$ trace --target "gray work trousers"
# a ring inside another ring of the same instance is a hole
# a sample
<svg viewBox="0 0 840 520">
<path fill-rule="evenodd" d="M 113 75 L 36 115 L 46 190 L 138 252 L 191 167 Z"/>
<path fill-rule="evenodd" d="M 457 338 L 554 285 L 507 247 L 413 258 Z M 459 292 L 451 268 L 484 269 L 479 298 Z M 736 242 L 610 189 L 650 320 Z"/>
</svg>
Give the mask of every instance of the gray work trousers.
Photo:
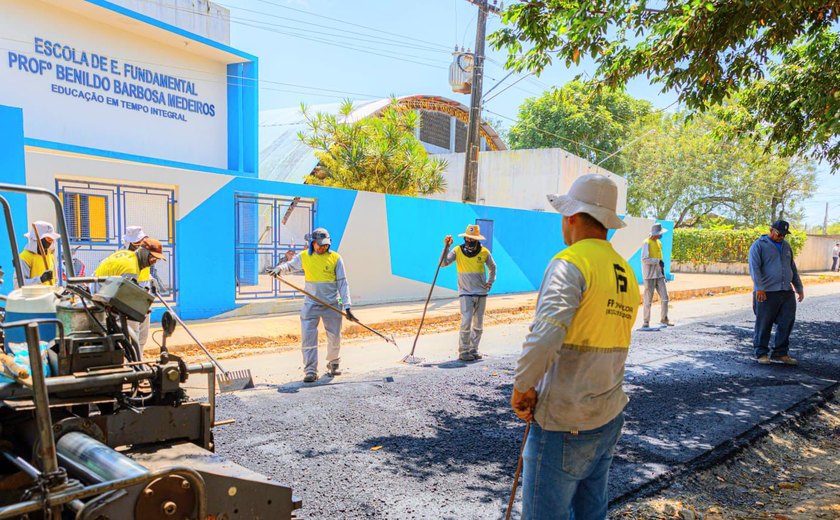
<svg viewBox="0 0 840 520">
<path fill-rule="evenodd" d="M 144 347 L 148 340 L 150 325 L 150 314 L 147 314 L 145 320 L 141 322 L 139 322 L 128 320 L 128 324 L 132 331 L 134 331 L 137 337 L 135 338 L 138 342 L 140 349 L 141 358 L 143 354 Z"/>
<path fill-rule="evenodd" d="M 324 306 L 317 304 L 305 304 L 301 314 L 302 350 L 305 374 L 317 374 L 318 358 L 318 327 L 319 321 L 323 320 L 327 338 L 327 363 L 339 361 L 342 318 L 338 313 Z"/>
<path fill-rule="evenodd" d="M 661 277 L 653 279 L 644 279 L 643 316 L 643 323 L 648 324 L 650 320 L 651 309 L 654 291 L 658 292 L 661 303 L 661 316 L 660 321 L 664 322 L 668 320 L 668 307 L 669 299 L 665 279 L 666 278 Z"/>
<path fill-rule="evenodd" d="M 460 300 L 461 322 L 459 340 L 459 354 L 468 353 L 474 354 L 478 351 L 478 347 L 483 331 L 483 321 L 486 304 L 486 296 L 460 296 Z"/>
</svg>

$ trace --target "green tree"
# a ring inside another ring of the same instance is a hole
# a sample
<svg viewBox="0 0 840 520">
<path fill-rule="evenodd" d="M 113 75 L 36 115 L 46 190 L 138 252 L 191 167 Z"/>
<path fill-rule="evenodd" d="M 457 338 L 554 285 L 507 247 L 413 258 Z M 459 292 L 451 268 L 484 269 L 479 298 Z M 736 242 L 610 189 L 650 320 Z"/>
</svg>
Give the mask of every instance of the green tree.
<svg viewBox="0 0 840 520">
<path fill-rule="evenodd" d="M 636 99 L 623 92 L 608 90 L 594 92 L 582 82 L 572 81 L 559 89 L 553 88 L 537 98 L 529 98 L 520 106 L 517 121 L 508 131 L 508 141 L 513 149 L 559 147 L 595 163 L 604 160 L 603 167 L 616 173 L 624 173 L 619 154 L 612 156 L 622 146 L 634 124 L 651 113 L 652 107 L 649 102 Z"/>
<path fill-rule="evenodd" d="M 340 108 L 339 114 L 316 113 L 311 115 L 304 105 L 302 111 L 308 125 L 308 131 L 299 133 L 299 139 L 311 147 L 320 162 L 316 171 L 305 179 L 306 183 L 365 191 L 414 196 L 437 193 L 445 190 L 446 184 L 442 174 L 447 166 L 446 161 L 436 158 L 431 158 L 414 133 L 420 121 L 416 111 L 397 110 L 395 101 L 376 116 L 353 120 L 351 116 L 354 109 L 351 101 L 345 101 Z"/>
<path fill-rule="evenodd" d="M 800 210 L 798 204 L 810 196 L 815 188 L 815 172 L 811 162 L 804 159 L 783 158 L 767 152 L 764 146 L 750 138 L 714 138 L 728 126 L 717 113 L 709 112 L 692 117 L 686 113 L 654 115 L 633 131 L 636 141 L 622 152 L 628 183 L 628 209 L 632 213 L 674 221 L 677 227 L 729 223 L 739 227 L 765 225 L 780 217 L 795 218 Z"/>
<path fill-rule="evenodd" d="M 767 0 L 744 2 L 729 0 L 668 0 L 660 2 L 641 0 L 534 0 L 512 4 L 502 16 L 506 26 L 490 36 L 494 47 L 508 49 L 507 67 L 539 73 L 557 57 L 569 66 L 587 58 L 593 60 L 596 70 L 592 84 L 598 88 L 620 88 L 639 75 L 678 93 L 680 101 L 691 111 L 702 111 L 744 92 L 749 115 L 732 128 L 746 133 L 769 129 L 767 145 L 780 147 L 785 155 L 809 154 L 827 160 L 834 170 L 840 169 L 840 93 L 840 49 L 837 44 L 840 3 L 836 0 Z"/>
</svg>

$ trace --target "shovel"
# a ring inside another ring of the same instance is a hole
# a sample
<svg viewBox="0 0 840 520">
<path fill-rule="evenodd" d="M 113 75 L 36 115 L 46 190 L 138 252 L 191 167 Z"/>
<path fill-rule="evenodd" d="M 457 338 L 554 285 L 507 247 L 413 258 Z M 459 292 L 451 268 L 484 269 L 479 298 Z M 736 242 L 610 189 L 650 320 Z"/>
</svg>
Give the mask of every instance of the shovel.
<svg viewBox="0 0 840 520">
<path fill-rule="evenodd" d="M 424 307 L 420 322 L 411 351 L 406 357 L 401 360 L 403 363 L 412 364 L 418 364 L 423 362 L 423 358 L 415 357 L 414 354 L 416 347 L 424 322 L 427 310 L 436 282 L 440 269 L 444 260 L 444 256 L 447 251 L 447 245 L 445 245 L 439 261 L 437 267 Z"/>
<path fill-rule="evenodd" d="M 307 296 L 318 303 L 349 319 L 346 313 L 299 287 L 289 282 L 278 275 L 270 274 L 273 277 L 297 291 Z M 387 342 L 393 344 L 399 351 L 399 347 L 392 334 L 386 336 L 382 333 L 364 324 L 357 320 L 350 320 L 374 334 L 378 336 Z"/>
<path fill-rule="evenodd" d="M 226 371 L 204 345 L 197 338 L 180 318 L 167 303 L 160 294 L 156 294 L 157 298 L 166 308 L 169 312 L 195 342 L 204 352 L 221 373 L 217 375 L 217 379 L 220 391 L 224 393 L 247 389 L 254 388 L 253 378 L 249 369 L 234 371 Z"/>
</svg>

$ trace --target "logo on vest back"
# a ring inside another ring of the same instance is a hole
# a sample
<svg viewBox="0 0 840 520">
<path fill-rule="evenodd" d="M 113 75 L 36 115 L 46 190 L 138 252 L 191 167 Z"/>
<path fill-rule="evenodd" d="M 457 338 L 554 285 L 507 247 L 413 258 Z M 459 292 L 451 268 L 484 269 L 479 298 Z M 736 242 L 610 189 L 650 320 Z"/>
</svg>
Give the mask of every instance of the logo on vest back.
<svg viewBox="0 0 840 520">
<path fill-rule="evenodd" d="M 614 271 L 616 278 L 616 292 L 622 293 L 626 293 L 628 289 L 628 280 L 624 273 L 626 273 L 625 269 L 618 264 L 614 264 Z"/>
</svg>

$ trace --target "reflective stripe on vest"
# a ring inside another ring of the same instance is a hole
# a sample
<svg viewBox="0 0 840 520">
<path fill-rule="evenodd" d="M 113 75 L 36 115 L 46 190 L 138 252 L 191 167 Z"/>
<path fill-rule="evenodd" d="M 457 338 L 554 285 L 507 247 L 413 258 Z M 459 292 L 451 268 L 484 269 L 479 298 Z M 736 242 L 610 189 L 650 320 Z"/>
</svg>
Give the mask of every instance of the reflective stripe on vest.
<svg viewBox="0 0 840 520">
<path fill-rule="evenodd" d="M 100 277 L 117 276 L 121 276 L 125 274 L 134 275 L 140 275 L 139 263 L 135 252 L 126 250 L 120 250 L 106 257 L 95 270 L 95 276 Z"/>
<path fill-rule="evenodd" d="M 341 257 L 338 253 L 331 251 L 324 254 L 311 253 L 307 250 L 301 254 L 301 258 L 306 282 L 336 282 L 336 265 Z"/>
<path fill-rule="evenodd" d="M 648 246 L 648 254 L 650 258 L 662 259 L 662 252 L 661 245 L 659 240 L 655 240 L 648 238 L 645 242 Z"/>
<path fill-rule="evenodd" d="M 464 254 L 460 246 L 455 248 L 456 264 L 457 273 L 485 273 L 485 265 L 489 254 L 489 250 L 482 246 L 480 252 L 473 257 L 469 257 Z"/>
<path fill-rule="evenodd" d="M 585 279 L 585 286 L 580 305 L 571 323 L 564 341 L 564 348 L 579 350 L 626 349 L 630 346 L 632 328 L 634 324 L 640 301 L 640 295 L 636 278 L 628 263 L 616 252 L 607 240 L 587 239 L 578 242 L 557 254 L 554 258 L 570 262 L 579 269 Z"/>
<path fill-rule="evenodd" d="M 44 283 L 47 285 L 55 285 L 55 281 L 57 276 L 55 272 L 55 259 L 54 255 L 50 253 L 46 255 L 47 260 L 46 264 L 42 255 L 34 253 L 28 250 L 23 250 L 19 256 L 20 260 L 25 263 L 30 267 L 30 273 L 29 278 L 39 278 L 45 271 L 49 270 L 53 271 L 53 278 L 51 281 Z"/>
</svg>

